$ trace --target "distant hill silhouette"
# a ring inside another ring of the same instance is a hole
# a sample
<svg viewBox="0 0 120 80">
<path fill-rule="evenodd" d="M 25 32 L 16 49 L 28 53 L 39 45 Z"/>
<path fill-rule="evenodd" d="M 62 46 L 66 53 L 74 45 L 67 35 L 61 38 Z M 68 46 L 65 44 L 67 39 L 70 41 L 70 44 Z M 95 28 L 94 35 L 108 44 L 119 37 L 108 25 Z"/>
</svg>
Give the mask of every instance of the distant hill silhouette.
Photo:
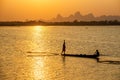
<svg viewBox="0 0 120 80">
<path fill-rule="evenodd" d="M 81 15 L 80 12 L 75 12 L 72 16 L 72 13 L 70 16 L 66 17 L 64 17 L 59 14 L 54 18 L 51 20 L 49 21 L 52 22 L 73 22 L 74 20 L 81 21 L 103 21 L 107 20 L 108 21 L 112 20 L 116 20 L 120 21 L 120 16 L 114 16 L 110 15 L 108 16 L 104 15 L 97 17 L 96 17 L 91 13 L 90 13 L 86 15 Z"/>
<path fill-rule="evenodd" d="M 37 25 L 52 26 L 75 26 L 73 25 L 78 26 L 87 26 L 85 25 L 90 26 L 94 26 L 98 25 L 102 26 L 101 25 L 105 26 L 114 25 L 120 25 L 120 16 L 113 16 L 109 15 L 109 16 L 104 15 L 97 17 L 95 17 L 92 13 L 85 15 L 81 15 L 80 12 L 78 12 L 74 13 L 74 14 L 67 17 L 64 17 L 59 14 L 55 17 L 57 18 L 52 18 L 54 19 L 46 21 L 44 20 L 38 20 L 40 21 L 36 20 L 32 20 L 20 21 L 2 21 L 0 22 L 0 26 L 33 26 Z"/>
</svg>

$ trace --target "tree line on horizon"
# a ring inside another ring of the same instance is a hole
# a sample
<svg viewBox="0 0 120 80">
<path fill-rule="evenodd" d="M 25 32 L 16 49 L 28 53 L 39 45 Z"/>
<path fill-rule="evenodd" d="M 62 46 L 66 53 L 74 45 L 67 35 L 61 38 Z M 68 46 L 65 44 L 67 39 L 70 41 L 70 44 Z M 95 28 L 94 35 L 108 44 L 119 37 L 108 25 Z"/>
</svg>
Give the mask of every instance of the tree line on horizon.
<svg viewBox="0 0 120 80">
<path fill-rule="evenodd" d="M 51 22 L 37 21 L 33 20 L 35 21 L 24 21 L 26 22 L 18 21 L 10 21 L 0 22 L 0 26 L 28 26 L 41 25 L 47 26 L 51 25 L 55 25 L 58 26 L 56 25 L 60 26 L 58 25 L 65 26 L 65 25 L 68 26 L 66 25 L 71 26 L 77 25 L 75 26 L 79 25 L 77 26 L 82 25 L 120 25 L 120 21 L 116 20 L 112 20 L 108 21 L 109 20 L 101 21 L 78 21 L 77 19 L 72 22 L 66 21 L 68 22 Z"/>
</svg>

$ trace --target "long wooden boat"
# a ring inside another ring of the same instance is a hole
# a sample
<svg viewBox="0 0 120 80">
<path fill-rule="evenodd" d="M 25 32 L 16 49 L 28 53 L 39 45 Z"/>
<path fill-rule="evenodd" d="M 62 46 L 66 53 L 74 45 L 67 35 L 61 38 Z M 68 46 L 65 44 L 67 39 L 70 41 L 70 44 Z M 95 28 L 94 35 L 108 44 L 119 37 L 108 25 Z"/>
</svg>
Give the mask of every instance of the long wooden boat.
<svg viewBox="0 0 120 80">
<path fill-rule="evenodd" d="M 80 54 L 60 54 L 63 56 L 67 56 L 74 57 L 78 57 L 91 58 L 96 58 L 100 56 L 98 55 L 92 55 Z"/>
</svg>

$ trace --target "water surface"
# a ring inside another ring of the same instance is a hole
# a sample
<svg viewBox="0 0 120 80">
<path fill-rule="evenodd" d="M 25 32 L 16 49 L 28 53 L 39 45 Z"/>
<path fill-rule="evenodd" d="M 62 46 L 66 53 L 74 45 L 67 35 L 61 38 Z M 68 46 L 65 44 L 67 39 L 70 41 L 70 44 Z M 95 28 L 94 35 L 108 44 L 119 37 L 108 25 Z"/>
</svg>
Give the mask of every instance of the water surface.
<svg viewBox="0 0 120 80">
<path fill-rule="evenodd" d="M 0 27 L 0 80 L 119 80 L 120 78 L 120 47 L 120 26 L 31 26 L 9 27 L 5 26 L 7 27 Z M 100 52 L 102 56 L 100 56 L 99 61 L 98 63 L 96 59 L 79 58 L 71 57 L 64 57 L 60 56 L 63 40 L 67 40 L 66 41 L 67 50 L 66 53 L 77 54 L 94 54 L 94 53 L 97 48 Z"/>
</svg>

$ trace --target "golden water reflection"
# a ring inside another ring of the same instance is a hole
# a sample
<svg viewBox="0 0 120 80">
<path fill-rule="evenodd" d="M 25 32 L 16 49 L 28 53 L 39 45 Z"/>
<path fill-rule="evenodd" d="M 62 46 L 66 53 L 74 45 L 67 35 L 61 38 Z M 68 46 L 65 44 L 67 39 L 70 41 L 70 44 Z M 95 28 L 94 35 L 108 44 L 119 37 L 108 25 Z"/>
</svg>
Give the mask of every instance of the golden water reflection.
<svg viewBox="0 0 120 80">
<path fill-rule="evenodd" d="M 43 33 L 45 30 L 44 26 L 35 26 L 31 28 L 33 29 L 32 30 L 33 40 L 32 40 L 34 45 L 34 49 L 32 51 L 36 52 L 40 52 L 44 51 L 44 47 L 45 41 L 43 39 L 44 35 L 43 37 Z"/>
<path fill-rule="evenodd" d="M 41 52 L 44 52 L 45 51 L 45 47 L 46 41 L 44 39 L 45 35 L 43 34 L 47 29 L 43 26 L 36 26 L 32 27 L 32 28 L 31 32 L 32 30 L 33 40 L 33 45 L 34 43 L 33 50 L 30 52 L 34 52 L 30 54 L 32 55 L 30 56 L 34 56 L 30 58 L 32 59 L 32 61 L 31 66 L 32 64 L 32 68 L 33 78 L 36 80 L 45 80 L 46 78 L 46 73 L 48 73 L 47 68 L 46 70 L 47 67 L 45 65 L 46 61 L 45 63 L 45 57 L 40 57 L 45 54 Z M 35 52 L 37 52 L 37 53 L 33 53 Z"/>
<path fill-rule="evenodd" d="M 33 74 L 33 78 L 36 80 L 52 80 L 64 78 L 64 72 L 63 69 L 64 71 L 63 67 L 64 69 L 62 62 L 61 61 L 62 59 L 61 58 L 57 56 L 56 57 L 54 56 L 49 57 L 51 56 L 48 57 L 48 56 L 44 57 L 34 57 L 32 58 L 33 60 L 32 64 L 31 62 L 32 68 L 31 70 Z"/>
<path fill-rule="evenodd" d="M 35 76 L 33 76 L 35 80 L 41 79 L 42 80 L 45 78 L 44 69 L 44 60 L 41 58 L 34 58 L 34 60 L 32 64 L 33 68 L 32 71 L 33 69 L 33 75 Z"/>
</svg>

